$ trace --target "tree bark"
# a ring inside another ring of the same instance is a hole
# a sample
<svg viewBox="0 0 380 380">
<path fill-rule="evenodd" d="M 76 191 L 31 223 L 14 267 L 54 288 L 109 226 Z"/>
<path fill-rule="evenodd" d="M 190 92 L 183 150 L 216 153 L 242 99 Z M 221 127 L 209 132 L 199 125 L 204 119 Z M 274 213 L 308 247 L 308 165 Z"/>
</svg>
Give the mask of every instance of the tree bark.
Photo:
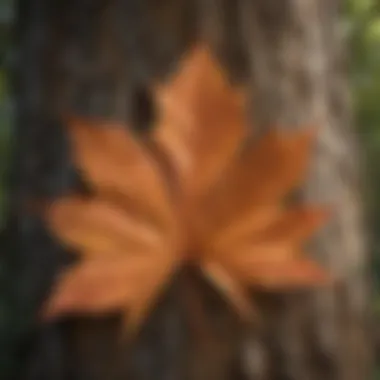
<svg viewBox="0 0 380 380">
<path fill-rule="evenodd" d="M 39 325 L 36 321 L 39 307 L 51 288 L 57 271 L 73 259 L 47 233 L 42 222 L 22 209 L 26 199 L 37 197 L 53 198 L 74 188 L 81 189 L 81 184 L 72 164 L 61 117 L 71 114 L 99 116 L 127 122 L 139 131 L 149 126 L 152 111 L 147 92 L 147 82 L 160 74 L 188 43 L 191 27 L 187 17 L 192 8 L 185 2 L 163 2 L 159 5 L 149 1 L 112 1 L 20 0 L 17 4 L 17 23 L 15 27 L 14 76 L 13 84 L 16 107 L 15 147 L 11 184 L 11 212 L 8 225 L 10 245 L 7 261 L 8 271 L 16 280 L 7 281 L 10 285 L 6 297 L 10 312 L 8 327 L 12 326 L 12 333 L 7 334 L 7 340 L 16 346 L 8 348 L 24 365 L 15 367 L 16 378 L 25 380 L 122 378 L 132 374 L 141 379 L 179 377 L 176 367 L 181 350 L 178 346 L 187 330 L 182 326 L 176 301 L 171 301 L 172 295 L 154 315 L 130 355 L 128 347 L 117 347 L 118 321 L 114 318 L 98 320 L 67 320 L 51 325 Z M 126 359 L 131 356 L 130 367 Z"/>
<path fill-rule="evenodd" d="M 23 363 L 12 378 L 23 380 L 172 379 L 316 379 L 353 380 L 366 379 L 369 367 L 366 259 L 359 200 L 358 154 L 352 129 L 346 76 L 342 60 L 345 56 L 339 25 L 339 1 L 335 0 L 238 0 L 207 0 L 196 2 L 181 0 L 18 0 L 14 70 L 14 96 L 16 103 L 15 151 L 12 170 L 12 193 L 11 212 L 5 238 L 9 242 L 8 271 L 15 280 L 8 279 L 7 294 L 9 312 L 8 350 Z M 37 311 L 50 289 L 58 271 L 73 260 L 47 233 L 42 222 L 24 210 L 25 199 L 34 196 L 54 197 L 82 186 L 71 161 L 61 116 L 72 113 L 113 118 L 125 122 L 140 132 L 149 128 L 154 117 L 149 91 L 151 81 L 165 76 L 192 41 L 199 37 L 207 40 L 218 54 L 235 80 L 248 82 L 252 101 L 252 118 L 255 131 L 262 132 L 270 125 L 291 128 L 312 124 L 321 126 L 310 182 L 299 197 L 336 203 L 337 214 L 315 241 L 312 248 L 314 254 L 338 276 L 340 281 L 336 289 L 311 295 L 259 296 L 266 324 L 248 333 L 207 285 L 201 282 L 195 295 L 185 295 L 180 274 L 133 346 L 120 347 L 117 343 L 118 319 L 114 317 L 98 320 L 71 319 L 50 325 L 41 325 L 36 322 Z M 182 301 L 191 297 L 202 303 L 201 328 L 190 320 Z M 212 332 L 205 339 L 201 332 L 208 329 Z"/>
<path fill-rule="evenodd" d="M 277 312 L 271 314 L 271 320 L 267 325 L 270 344 L 263 347 L 272 379 L 364 379 L 370 377 L 369 294 L 366 249 L 360 195 L 360 155 L 352 126 L 350 97 L 346 70 L 347 58 L 342 30 L 340 1 L 291 0 L 282 2 L 258 0 L 254 2 L 242 2 L 242 19 L 245 26 L 246 45 L 250 53 L 250 71 L 254 125 L 263 130 L 269 125 L 285 128 L 298 128 L 312 125 L 320 127 L 310 178 L 300 196 L 305 199 L 334 205 L 335 214 L 328 226 L 316 238 L 311 249 L 316 257 L 340 280 L 333 291 L 321 291 L 304 299 L 293 296 L 281 299 L 281 303 L 275 302 Z"/>
</svg>

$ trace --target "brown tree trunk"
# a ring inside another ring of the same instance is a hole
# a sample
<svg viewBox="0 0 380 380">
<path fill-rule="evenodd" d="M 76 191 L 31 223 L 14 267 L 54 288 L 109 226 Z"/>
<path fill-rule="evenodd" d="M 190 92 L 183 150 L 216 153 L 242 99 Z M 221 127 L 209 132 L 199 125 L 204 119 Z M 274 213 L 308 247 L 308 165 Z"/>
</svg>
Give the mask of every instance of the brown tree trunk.
<svg viewBox="0 0 380 380">
<path fill-rule="evenodd" d="M 33 327 L 33 334 L 18 333 L 26 338 L 17 338 L 26 364 L 17 379 L 24 380 L 182 379 L 213 380 L 226 379 L 363 380 L 367 378 L 368 361 L 366 259 L 358 195 L 359 185 L 355 138 L 350 127 L 350 108 L 344 66 L 337 0 L 200 0 L 196 2 L 181 0 L 91 0 L 19 0 L 16 79 L 16 99 L 18 106 L 16 163 L 13 168 L 13 209 L 9 230 L 13 233 L 12 270 L 21 285 L 11 294 L 13 310 L 22 313 L 27 303 L 29 315 L 34 315 L 51 285 L 52 278 L 63 263 L 62 252 L 46 235 L 43 227 L 20 208 L 25 196 L 36 195 L 55 196 L 80 185 L 73 172 L 60 120 L 63 114 L 75 113 L 105 116 L 125 121 L 139 130 L 147 129 L 154 115 L 148 89 L 150 81 L 169 72 L 185 48 L 198 36 L 208 40 L 221 57 L 235 79 L 248 83 L 251 90 L 253 123 L 260 132 L 270 125 L 291 128 L 312 124 L 321 125 L 313 170 L 309 183 L 302 194 L 304 198 L 331 202 L 337 205 L 337 215 L 314 243 L 314 254 L 341 279 L 336 289 L 307 296 L 294 295 L 260 298 L 265 316 L 263 326 L 249 332 L 240 328 L 237 320 L 204 283 L 194 297 L 207 307 L 200 331 L 210 325 L 211 337 L 204 338 L 185 312 L 181 300 L 184 296 L 180 277 L 152 316 L 137 342 L 131 347 L 117 346 L 118 324 L 116 317 L 98 321 L 70 320 L 51 326 Z"/>
<path fill-rule="evenodd" d="M 360 181 L 359 177 L 360 157 L 352 125 L 348 83 L 346 72 L 346 54 L 342 26 L 341 2 L 337 0 L 292 0 L 280 2 L 257 0 L 241 2 L 241 12 L 247 49 L 250 53 L 249 65 L 254 125 L 259 127 L 276 126 L 283 128 L 295 128 L 312 125 L 320 127 L 319 136 L 310 178 L 301 196 L 305 199 L 334 205 L 335 215 L 329 224 L 316 239 L 312 247 L 315 256 L 335 274 L 340 281 L 333 291 L 322 291 L 301 300 L 298 296 L 290 296 L 270 306 L 276 308 L 267 325 L 269 344 L 262 347 L 262 354 L 272 379 L 367 379 L 370 374 L 370 347 L 368 301 L 368 277 L 360 194 Z M 258 378 L 268 378 L 263 374 Z"/>
</svg>

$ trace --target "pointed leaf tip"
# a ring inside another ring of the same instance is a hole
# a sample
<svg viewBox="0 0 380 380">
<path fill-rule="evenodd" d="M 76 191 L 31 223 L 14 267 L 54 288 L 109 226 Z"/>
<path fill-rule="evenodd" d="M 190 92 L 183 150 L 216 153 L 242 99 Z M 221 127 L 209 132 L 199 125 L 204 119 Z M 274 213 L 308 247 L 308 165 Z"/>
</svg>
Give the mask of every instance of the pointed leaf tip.
<svg viewBox="0 0 380 380">
<path fill-rule="evenodd" d="M 247 132 L 244 106 L 245 98 L 243 94 L 231 86 L 223 70 L 208 49 L 203 46 L 198 46 L 192 51 L 180 67 L 178 73 L 167 83 L 157 88 L 156 95 L 159 111 L 159 120 L 154 139 L 166 154 L 169 160 L 174 168 L 185 196 L 196 198 L 202 195 L 219 177 L 235 153 Z"/>
</svg>

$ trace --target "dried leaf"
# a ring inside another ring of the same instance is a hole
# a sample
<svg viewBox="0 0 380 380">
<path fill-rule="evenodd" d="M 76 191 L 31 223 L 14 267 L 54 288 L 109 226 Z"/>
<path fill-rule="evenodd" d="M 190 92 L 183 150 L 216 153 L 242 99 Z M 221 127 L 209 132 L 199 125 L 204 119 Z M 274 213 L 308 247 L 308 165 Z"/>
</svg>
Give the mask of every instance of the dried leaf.
<svg viewBox="0 0 380 380">
<path fill-rule="evenodd" d="M 151 218 L 155 217 L 160 224 L 171 226 L 173 219 L 165 182 L 159 167 L 149 153 L 131 134 L 126 132 L 126 127 L 115 123 L 92 120 L 90 121 L 78 118 L 70 118 L 68 125 L 71 139 L 73 143 L 74 160 L 97 193 L 119 197 L 119 208 L 124 205 L 127 209 L 140 207 L 144 211 L 149 212 Z"/>
<path fill-rule="evenodd" d="M 130 215 L 111 203 L 97 197 L 91 199 L 87 199 L 78 197 L 70 197 L 55 202 L 48 208 L 47 215 L 52 227 L 57 233 L 60 238 L 68 244 L 85 252 L 102 252 L 106 255 L 113 254 L 123 254 L 134 251 L 153 250 L 162 243 L 163 237 L 162 232 L 149 221 L 140 220 L 133 215 Z"/>
<path fill-rule="evenodd" d="M 294 208 L 284 210 L 279 206 L 277 213 L 269 211 L 265 214 L 263 210 L 257 214 L 262 216 L 258 221 L 254 222 L 254 213 L 250 220 L 251 224 L 246 224 L 247 227 L 251 226 L 251 229 L 230 229 L 215 242 L 212 250 L 219 250 L 224 251 L 233 250 L 238 251 L 241 246 L 256 246 L 260 245 L 278 247 L 284 245 L 293 246 L 301 244 L 313 234 L 320 227 L 325 223 L 330 214 L 326 208 L 320 208 L 313 206 L 305 206 L 299 207 L 295 206 Z M 266 218 L 264 220 L 264 213 Z"/>
<path fill-rule="evenodd" d="M 286 195 L 300 184 L 305 175 L 312 141 L 315 134 L 315 129 L 308 129 L 304 131 L 291 133 L 287 132 L 271 131 L 256 144 L 252 144 L 231 166 L 229 170 L 215 188 L 211 190 L 209 196 L 205 198 L 201 209 L 208 207 L 209 229 L 206 235 L 215 234 L 221 236 L 227 233 L 230 228 L 244 229 L 246 225 L 245 221 L 248 220 L 248 229 L 252 219 L 250 214 L 254 214 L 279 202 Z"/>
<path fill-rule="evenodd" d="M 235 154 L 247 132 L 244 109 L 245 105 L 245 97 L 242 91 L 233 88 L 206 46 L 199 46 L 194 49 L 184 60 L 180 70 L 166 85 L 160 86 L 155 91 L 159 112 L 159 117 L 154 139 L 161 148 L 168 156 L 175 169 L 179 181 L 182 186 L 182 192 L 189 196 L 197 198 L 215 182 Z"/>
<path fill-rule="evenodd" d="M 130 303 L 136 291 L 134 288 L 135 282 L 141 281 L 152 272 L 152 265 L 141 257 L 136 258 L 122 257 L 121 259 L 115 260 L 100 260 L 92 259 L 90 262 L 86 261 L 76 266 L 71 270 L 64 274 L 56 287 L 54 296 L 51 300 L 45 307 L 44 314 L 48 317 L 68 313 L 80 313 L 84 312 L 97 314 L 117 310 L 121 304 Z"/>
<path fill-rule="evenodd" d="M 55 317 L 66 313 L 97 314 L 117 310 L 123 313 L 126 331 L 135 332 L 146 317 L 176 270 L 189 262 L 198 266 L 204 274 L 245 319 L 253 318 L 255 312 L 248 295 L 248 287 L 279 291 L 302 287 L 327 284 L 329 277 L 319 265 L 302 254 L 302 246 L 326 219 L 326 209 L 310 205 L 287 206 L 282 199 L 303 182 L 316 130 L 310 129 L 299 132 L 272 131 L 262 139 L 243 146 L 248 129 L 244 112 L 245 96 L 229 84 L 221 69 L 204 46 L 198 46 L 186 58 L 177 74 L 166 84 L 155 87 L 155 97 L 159 109 L 157 125 L 149 144 L 145 145 L 126 128 L 117 124 L 75 119 L 70 120 L 69 131 L 73 143 L 75 161 L 92 187 L 93 194 L 86 198 L 75 196 L 57 200 L 46 212 L 50 227 L 64 243 L 79 250 L 80 258 L 78 263 L 64 272 L 46 305 L 46 315 Z"/>
<path fill-rule="evenodd" d="M 250 284 L 255 287 L 270 290 L 284 291 L 292 289 L 303 288 L 312 286 L 331 285 L 331 277 L 315 262 L 309 259 L 299 257 L 298 259 L 279 261 L 275 262 L 271 260 L 267 261 L 263 259 L 248 266 L 244 264 L 234 267 L 236 275 L 246 283 Z"/>
</svg>

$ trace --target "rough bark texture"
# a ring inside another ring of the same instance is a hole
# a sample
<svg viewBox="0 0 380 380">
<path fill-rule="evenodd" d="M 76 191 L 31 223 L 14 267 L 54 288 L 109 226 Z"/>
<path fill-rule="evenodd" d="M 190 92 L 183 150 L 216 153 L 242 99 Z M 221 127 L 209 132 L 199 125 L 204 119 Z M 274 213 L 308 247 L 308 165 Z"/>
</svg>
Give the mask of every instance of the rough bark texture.
<svg viewBox="0 0 380 380">
<path fill-rule="evenodd" d="M 250 60 L 254 113 L 258 125 L 278 125 L 290 127 L 318 124 L 321 128 L 310 179 L 303 193 L 303 198 L 335 204 L 336 216 L 315 241 L 313 248 L 316 256 L 332 270 L 341 281 L 334 291 L 321 292 L 301 303 L 296 298 L 288 302 L 296 303 L 293 307 L 286 302 L 275 318 L 272 332 L 276 331 L 271 340 L 278 342 L 278 358 L 275 377 L 297 379 L 368 379 L 368 326 L 366 261 L 362 220 L 360 208 L 358 168 L 359 156 L 351 123 L 351 113 L 345 66 L 344 42 L 339 15 L 339 1 L 314 1 L 294 0 L 281 3 L 258 1 L 252 3 L 243 9 L 245 19 L 247 43 L 250 47 L 251 56 Z"/>
<path fill-rule="evenodd" d="M 12 183 L 12 210 L 6 235 L 12 254 L 8 254 L 9 271 L 17 281 L 9 281 L 7 297 L 13 320 L 7 339 L 10 350 L 23 361 L 14 378 L 22 380 L 213 379 L 363 380 L 367 378 L 368 362 L 366 263 L 358 195 L 359 186 L 355 138 L 350 127 L 350 109 L 343 62 L 344 55 L 339 26 L 339 0 L 201 0 L 197 1 L 176 0 L 19 0 L 14 67 L 14 84 L 17 107 L 15 154 Z M 261 327 L 245 331 L 243 337 L 237 321 L 217 296 L 201 281 L 195 294 L 188 294 L 182 285 L 183 274 L 173 281 L 172 290 L 164 298 L 137 341 L 129 347 L 117 346 L 118 325 L 117 317 L 100 320 L 71 320 L 48 326 L 34 323 L 37 310 L 47 293 L 58 270 L 72 259 L 46 233 L 41 222 L 21 208 L 27 196 L 56 196 L 81 185 L 71 163 L 61 118 L 66 113 L 106 116 L 128 122 L 139 131 L 148 129 L 154 113 L 147 88 L 151 80 L 165 75 L 190 43 L 200 35 L 211 43 L 236 80 L 245 80 L 251 89 L 253 121 L 260 132 L 272 124 L 290 128 L 311 124 L 321 125 L 315 161 L 309 184 L 301 195 L 308 199 L 330 201 L 337 205 L 337 215 L 316 241 L 313 248 L 318 258 L 332 269 L 342 280 L 335 290 L 310 296 L 296 295 L 260 298 L 266 323 Z"/>
</svg>

